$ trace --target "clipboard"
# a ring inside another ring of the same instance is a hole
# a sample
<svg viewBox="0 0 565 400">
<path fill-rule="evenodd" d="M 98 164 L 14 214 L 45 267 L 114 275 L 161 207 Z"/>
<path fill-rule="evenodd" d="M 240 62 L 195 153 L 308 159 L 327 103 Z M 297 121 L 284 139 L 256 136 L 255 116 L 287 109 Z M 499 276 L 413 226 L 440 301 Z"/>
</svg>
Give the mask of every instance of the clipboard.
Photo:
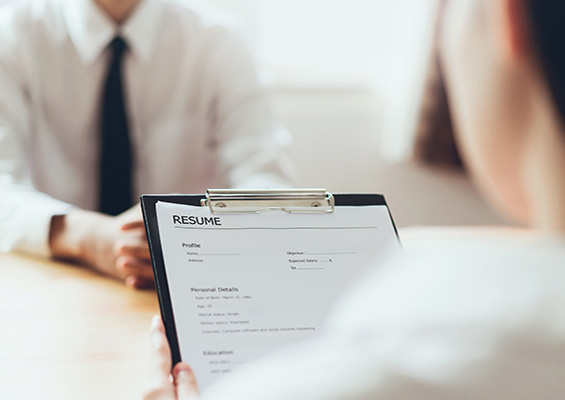
<svg viewBox="0 0 565 400">
<path fill-rule="evenodd" d="M 379 194 L 332 194 L 323 189 L 252 190 L 209 189 L 206 194 L 198 195 L 193 194 L 181 195 L 144 195 L 140 196 L 147 237 L 149 245 L 160 309 L 166 332 L 171 349 L 173 365 L 181 360 L 179 343 L 167 277 L 164 258 L 157 217 L 157 203 L 160 202 L 208 208 L 212 214 L 239 214 L 268 212 L 276 210 L 288 213 L 321 213 L 330 214 L 334 212 L 336 208 L 343 207 L 383 206 L 387 209 L 396 239 L 400 242 L 395 224 L 384 196 Z"/>
</svg>

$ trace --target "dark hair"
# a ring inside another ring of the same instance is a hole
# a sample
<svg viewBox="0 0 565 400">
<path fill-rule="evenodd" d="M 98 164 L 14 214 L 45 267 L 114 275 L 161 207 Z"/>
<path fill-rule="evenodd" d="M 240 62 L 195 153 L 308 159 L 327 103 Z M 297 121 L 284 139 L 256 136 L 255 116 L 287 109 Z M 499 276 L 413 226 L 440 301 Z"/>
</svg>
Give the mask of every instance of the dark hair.
<svg viewBox="0 0 565 400">
<path fill-rule="evenodd" d="M 565 0 L 525 0 L 528 8 L 533 38 L 533 42 L 536 46 L 542 68 L 555 104 L 563 122 L 565 123 Z"/>
</svg>

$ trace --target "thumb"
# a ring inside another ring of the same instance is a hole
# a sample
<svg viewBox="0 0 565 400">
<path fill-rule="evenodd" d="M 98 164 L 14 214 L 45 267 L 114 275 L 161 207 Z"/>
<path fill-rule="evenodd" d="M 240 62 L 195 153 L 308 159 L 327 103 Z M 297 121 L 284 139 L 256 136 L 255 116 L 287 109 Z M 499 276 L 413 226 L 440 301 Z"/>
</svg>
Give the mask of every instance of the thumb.
<svg viewBox="0 0 565 400">
<path fill-rule="evenodd" d="M 200 397 L 195 375 L 192 369 L 186 364 L 181 362 L 176 365 L 173 371 L 174 381 L 176 387 L 177 395 L 177 400 L 196 400 L 200 399 Z"/>
</svg>

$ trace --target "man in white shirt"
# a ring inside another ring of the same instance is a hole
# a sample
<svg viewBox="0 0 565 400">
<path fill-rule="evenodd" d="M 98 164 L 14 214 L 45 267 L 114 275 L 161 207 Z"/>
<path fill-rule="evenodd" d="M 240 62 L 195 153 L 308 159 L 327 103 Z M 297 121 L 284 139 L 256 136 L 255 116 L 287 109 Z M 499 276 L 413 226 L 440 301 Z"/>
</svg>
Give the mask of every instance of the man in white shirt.
<svg viewBox="0 0 565 400">
<path fill-rule="evenodd" d="M 10 3 L 0 11 L 0 251 L 18 250 L 42 256 L 53 256 L 81 261 L 136 287 L 149 285 L 152 278 L 149 257 L 136 200 L 140 193 L 201 192 L 209 187 L 242 187 L 281 186 L 287 183 L 284 164 L 281 160 L 281 145 L 285 141 L 284 131 L 277 130 L 251 57 L 239 37 L 204 10 L 173 0 L 24 0 Z"/>
</svg>

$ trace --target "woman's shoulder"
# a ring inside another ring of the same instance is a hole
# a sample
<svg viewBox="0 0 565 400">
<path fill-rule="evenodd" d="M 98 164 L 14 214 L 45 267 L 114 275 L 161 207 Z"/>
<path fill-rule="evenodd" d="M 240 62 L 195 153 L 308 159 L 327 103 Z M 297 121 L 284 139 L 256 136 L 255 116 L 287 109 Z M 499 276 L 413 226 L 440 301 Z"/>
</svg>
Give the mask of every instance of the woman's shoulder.
<svg viewBox="0 0 565 400">
<path fill-rule="evenodd" d="M 232 398 L 391 399 L 439 399 L 468 398 L 471 392 L 474 398 L 557 398 L 564 392 L 565 352 L 562 346 L 565 334 L 565 247 L 561 239 L 525 234 L 454 231 L 450 230 L 404 241 L 404 253 L 375 261 L 374 267 L 350 287 L 335 309 L 322 337 L 275 353 L 245 372 L 258 383 L 243 388 L 237 371 L 223 388 Z"/>
<path fill-rule="evenodd" d="M 471 268 L 477 270 L 488 269 L 524 267 L 534 273 L 543 272 L 530 267 L 543 265 L 547 268 L 565 266 L 565 237 L 548 235 L 521 228 L 497 227 L 486 227 L 482 228 L 422 228 L 406 230 L 401 233 L 404 246 L 404 254 L 389 262 L 401 265 L 418 265 L 422 268 L 438 268 L 452 266 L 463 268 Z"/>
<path fill-rule="evenodd" d="M 335 315 L 334 321 L 341 325 L 343 320 L 357 321 L 362 324 L 405 319 L 404 324 L 433 323 L 494 326 L 501 322 L 517 325 L 527 325 L 542 312 L 546 315 L 549 309 L 565 321 L 565 306 L 562 311 L 555 305 L 565 304 L 565 239 L 535 234 L 526 231 L 478 230 L 437 230 L 427 235 L 412 235 L 409 240 L 404 240 L 404 252 L 375 262 L 373 268 L 345 293 Z M 361 310 L 367 311 L 370 303 L 371 313 L 355 312 Z"/>
</svg>

